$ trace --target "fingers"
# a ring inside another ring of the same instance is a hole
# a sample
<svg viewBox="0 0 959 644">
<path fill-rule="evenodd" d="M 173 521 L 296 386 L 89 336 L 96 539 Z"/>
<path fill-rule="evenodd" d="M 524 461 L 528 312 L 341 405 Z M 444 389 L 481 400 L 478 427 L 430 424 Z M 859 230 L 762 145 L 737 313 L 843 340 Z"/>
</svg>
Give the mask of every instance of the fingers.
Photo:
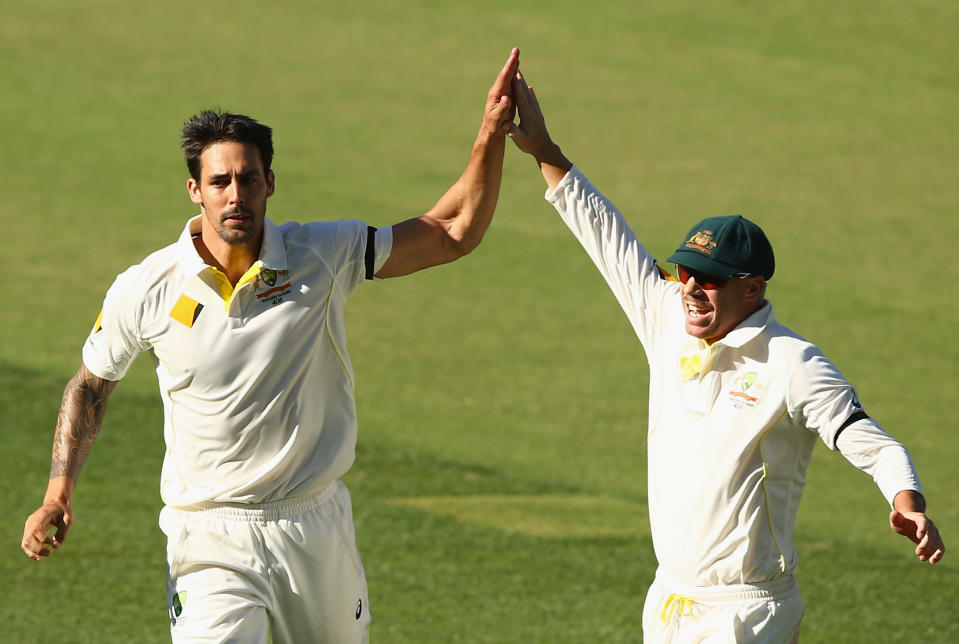
<svg viewBox="0 0 959 644">
<path fill-rule="evenodd" d="M 517 72 L 517 77 L 523 88 L 528 103 L 534 113 L 542 119 L 542 111 L 533 87 L 527 83 L 521 72 Z"/>
<path fill-rule="evenodd" d="M 927 561 L 932 564 L 936 563 L 941 560 L 944 554 L 945 548 L 937 528 L 929 521 L 924 533 L 916 548 L 916 554 L 921 561 Z"/>
<path fill-rule="evenodd" d="M 513 103 L 508 96 L 503 95 L 499 101 L 492 106 L 489 113 L 489 117 L 496 123 L 495 128 L 502 132 L 508 132 L 514 116 L 513 111 L 514 110 Z"/>
<path fill-rule="evenodd" d="M 945 549 L 943 541 L 935 524 L 922 513 L 902 513 L 892 510 L 889 518 L 891 527 L 899 534 L 907 537 L 916 544 L 915 553 L 920 560 L 934 564 L 941 560 L 944 555 Z"/>
<path fill-rule="evenodd" d="M 510 122 L 515 118 L 515 102 L 512 97 L 513 90 L 511 80 L 518 70 L 519 60 L 519 48 L 513 48 L 504 66 L 489 90 L 485 118 L 486 128 L 490 131 L 500 133 L 508 132 Z"/>
<path fill-rule="evenodd" d="M 35 530 L 25 534 L 21 544 L 21 548 L 26 555 L 32 559 L 40 561 L 42 557 L 46 557 L 50 555 L 53 549 L 59 549 L 61 543 L 59 540 L 43 531 Z"/>
<path fill-rule="evenodd" d="M 521 118 L 523 118 L 524 113 L 528 114 L 534 104 L 535 98 L 532 94 L 532 88 L 527 85 L 521 71 L 517 71 L 512 80 L 513 92 L 515 101 L 520 111 Z"/>
<path fill-rule="evenodd" d="M 69 512 L 53 511 L 41 508 L 29 517 L 25 522 L 23 538 L 21 542 L 21 549 L 29 557 L 37 561 L 50 555 L 53 549 L 59 549 L 62 545 L 70 528 L 72 521 L 72 516 Z"/>
<path fill-rule="evenodd" d="M 497 101 L 509 95 L 511 88 L 511 80 L 518 69 L 519 65 L 519 48 L 513 48 L 505 64 L 490 89 L 489 96 L 491 100 Z"/>
</svg>

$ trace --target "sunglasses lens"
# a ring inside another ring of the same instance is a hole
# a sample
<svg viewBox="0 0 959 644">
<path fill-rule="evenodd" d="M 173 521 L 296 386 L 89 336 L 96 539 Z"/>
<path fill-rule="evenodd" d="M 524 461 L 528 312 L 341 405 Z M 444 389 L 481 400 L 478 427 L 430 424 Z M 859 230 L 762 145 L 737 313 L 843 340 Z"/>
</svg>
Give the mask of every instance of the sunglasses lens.
<svg viewBox="0 0 959 644">
<path fill-rule="evenodd" d="M 691 270 L 684 266 L 678 264 L 678 269 L 679 277 L 682 283 L 686 284 L 691 276 L 694 279 L 696 284 L 701 288 L 705 290 L 714 290 L 722 287 L 728 281 L 724 278 L 707 276 Z"/>
</svg>

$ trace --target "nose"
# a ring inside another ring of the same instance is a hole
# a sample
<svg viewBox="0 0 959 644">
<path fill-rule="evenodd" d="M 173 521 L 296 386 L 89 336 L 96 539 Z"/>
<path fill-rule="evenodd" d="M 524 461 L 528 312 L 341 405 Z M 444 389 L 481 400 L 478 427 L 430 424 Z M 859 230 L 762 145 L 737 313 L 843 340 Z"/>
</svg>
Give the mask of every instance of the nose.
<svg viewBox="0 0 959 644">
<path fill-rule="evenodd" d="M 682 293 L 684 295 L 688 295 L 700 288 L 696 282 L 694 277 L 690 275 L 687 281 L 683 284 Z"/>
<path fill-rule="evenodd" d="M 234 178 L 230 184 L 229 193 L 229 197 L 230 203 L 242 203 L 243 199 L 243 195 L 242 184 L 238 178 Z"/>
</svg>

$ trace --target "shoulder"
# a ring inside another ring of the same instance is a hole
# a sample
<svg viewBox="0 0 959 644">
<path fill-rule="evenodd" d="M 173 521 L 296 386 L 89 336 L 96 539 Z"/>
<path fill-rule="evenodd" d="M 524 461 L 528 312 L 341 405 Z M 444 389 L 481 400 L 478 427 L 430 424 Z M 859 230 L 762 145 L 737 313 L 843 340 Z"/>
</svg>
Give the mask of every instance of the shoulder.
<svg viewBox="0 0 959 644">
<path fill-rule="evenodd" d="M 350 254 L 365 247 L 367 237 L 368 225 L 360 220 L 319 221 L 304 223 L 288 222 L 278 226 L 287 250 L 299 248 L 308 249 L 314 253 L 329 258 Z"/>
<path fill-rule="evenodd" d="M 177 248 L 175 243 L 152 253 L 136 264 L 130 266 L 117 275 L 108 292 L 108 297 L 114 300 L 140 302 L 147 298 L 150 292 L 155 290 L 157 286 L 166 282 L 173 278 L 177 272 Z"/>
<path fill-rule="evenodd" d="M 844 388 L 850 386 L 838 368 L 825 354 L 821 348 L 778 322 L 773 322 L 768 329 L 769 337 L 769 351 L 770 361 L 776 362 L 786 374 L 794 392 L 827 389 L 838 387 Z"/>
<path fill-rule="evenodd" d="M 368 224 L 359 220 L 349 220 L 341 219 L 339 220 L 307 222 L 303 223 L 292 221 L 283 223 L 278 226 L 285 240 L 292 240 L 316 237 L 325 237 L 341 235 L 352 235 L 359 231 L 365 232 Z"/>
</svg>

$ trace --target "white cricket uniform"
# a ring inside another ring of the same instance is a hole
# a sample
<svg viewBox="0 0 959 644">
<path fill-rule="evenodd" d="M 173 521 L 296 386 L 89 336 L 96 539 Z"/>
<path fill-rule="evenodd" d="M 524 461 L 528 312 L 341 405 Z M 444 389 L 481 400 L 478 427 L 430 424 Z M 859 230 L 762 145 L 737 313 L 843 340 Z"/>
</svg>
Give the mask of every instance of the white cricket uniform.
<svg viewBox="0 0 959 644">
<path fill-rule="evenodd" d="M 686 333 L 680 283 L 666 278 L 616 208 L 574 167 L 546 198 L 555 207 L 603 275 L 629 319 L 645 351 L 650 367 L 648 442 L 648 500 L 652 538 L 659 568 L 644 611 L 645 641 L 695 641 L 710 634 L 734 641 L 788 641 L 803 612 L 793 573 L 797 561 L 792 532 L 816 437 L 871 475 L 890 504 L 900 490 L 922 490 L 907 450 L 864 413 L 853 388 L 818 348 L 775 321 L 769 302 L 712 346 Z M 736 615 L 743 605 L 752 603 L 760 615 Z M 714 607 L 728 604 L 735 608 L 717 613 Z"/>
<path fill-rule="evenodd" d="M 166 452 L 161 473 L 161 526 L 167 535 L 172 633 L 177 641 L 266 641 L 265 620 L 272 621 L 274 641 L 287 641 L 296 632 L 312 641 L 365 641 L 369 622 L 367 587 L 355 545 L 349 495 L 339 479 L 353 464 L 357 434 L 353 371 L 347 351 L 343 307 L 355 287 L 384 264 L 392 249 L 391 228 L 375 230 L 358 221 L 275 224 L 265 219 L 261 256 L 233 288 L 222 273 L 204 263 L 192 243 L 201 221 L 190 219 L 179 239 L 118 276 L 105 298 L 101 316 L 83 348 L 83 362 L 94 375 L 113 381 L 121 379 L 139 352 L 152 353 L 163 405 Z M 327 579 L 318 572 L 327 565 Z"/>
</svg>

